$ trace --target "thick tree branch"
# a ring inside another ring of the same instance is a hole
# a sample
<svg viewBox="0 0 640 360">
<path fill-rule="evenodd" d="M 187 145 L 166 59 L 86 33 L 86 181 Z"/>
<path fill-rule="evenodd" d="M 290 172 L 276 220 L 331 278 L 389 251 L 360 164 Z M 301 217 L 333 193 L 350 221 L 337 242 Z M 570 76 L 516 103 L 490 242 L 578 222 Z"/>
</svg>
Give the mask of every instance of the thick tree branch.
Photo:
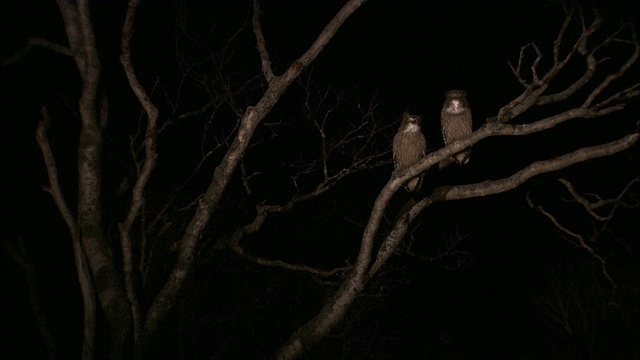
<svg viewBox="0 0 640 360">
<path fill-rule="evenodd" d="M 363 233 L 360 250 L 352 270 L 333 297 L 328 301 L 318 315 L 297 330 L 280 350 L 277 358 L 284 359 L 295 358 L 329 332 L 332 327 L 342 319 L 346 311 L 370 278 L 390 256 L 405 234 L 412 219 L 427 206 L 436 201 L 456 200 L 489 195 L 511 190 L 533 176 L 561 169 L 576 163 L 622 151 L 635 144 L 639 135 L 634 133 L 607 144 L 583 148 L 551 160 L 537 161 L 508 178 L 476 184 L 436 188 L 433 195 L 415 204 L 405 216 L 401 216 L 381 247 L 373 266 L 369 268 L 374 241 L 383 215 L 391 198 L 404 182 L 452 155 L 490 136 L 526 135 L 549 129 L 572 119 L 601 117 L 624 108 L 624 100 L 636 95 L 635 86 L 618 92 L 613 97 L 621 102 L 604 102 L 602 106 L 591 107 L 591 102 L 586 102 L 580 107 L 567 110 L 558 114 L 527 124 L 505 124 L 539 103 L 546 104 L 565 99 L 574 94 L 590 80 L 595 67 L 594 58 L 587 57 L 587 66 L 592 66 L 582 78 L 559 94 L 543 97 L 550 83 L 576 52 L 586 54 L 586 41 L 599 27 L 600 21 L 597 17 L 589 27 L 585 27 L 567 54 L 561 58 L 560 48 L 568 23 L 572 21 L 573 12 L 568 15 L 553 46 L 554 64 L 541 78 L 538 74 L 538 66 L 542 58 L 540 50 L 534 45 L 537 56 L 533 62 L 531 69 L 533 79 L 531 83 L 526 82 L 520 72 L 524 51 L 523 47 L 516 69 L 511 68 L 525 88 L 524 92 L 499 110 L 498 115 L 468 137 L 457 141 L 429 154 L 419 162 L 405 169 L 394 172 L 391 179 L 380 192 L 373 206 L 369 220 Z M 623 75 L 637 59 L 634 51 L 615 76 Z M 606 79 L 594 88 L 597 93 L 611 82 Z M 638 46 L 634 36 L 634 47 Z"/>
<path fill-rule="evenodd" d="M 640 134 L 634 133 L 612 142 L 590 147 L 586 147 L 564 155 L 548 160 L 534 162 L 513 175 L 504 179 L 494 180 L 473 184 L 454 186 L 444 186 L 433 189 L 432 195 L 418 202 L 410 209 L 406 215 L 400 218 L 379 249 L 376 260 L 369 272 L 369 278 L 373 276 L 392 254 L 406 233 L 408 226 L 422 210 L 436 202 L 465 199 L 493 195 L 512 190 L 531 178 L 538 175 L 562 169 L 592 159 L 611 155 L 628 149 L 636 143 Z M 395 181 L 391 180 L 385 189 L 394 187 L 389 185 Z"/>
<path fill-rule="evenodd" d="M 62 15 L 70 49 L 75 61 L 80 74 L 84 79 L 85 73 L 85 57 L 82 46 L 82 36 L 79 25 L 77 11 L 72 2 L 68 0 L 56 0 L 57 3 Z"/>
<path fill-rule="evenodd" d="M 364 0 L 349 0 L 328 24 L 308 50 L 297 60 L 291 65 L 283 75 L 273 79 L 263 96 L 255 106 L 248 107 L 241 119 L 239 128 L 234 140 L 215 171 L 211 182 L 207 190 L 199 200 L 197 209 L 181 240 L 179 252 L 173 269 L 164 286 L 151 305 L 145 324 L 145 328 L 148 333 L 152 333 L 166 315 L 173 304 L 175 298 L 193 264 L 194 252 L 197 244 L 207 223 L 219 201 L 237 165 L 248 145 L 256 128 L 270 111 L 288 87 L 329 42 L 339 28 L 354 11 L 360 7 Z"/>
<path fill-rule="evenodd" d="M 627 78 L 640 55 L 640 49 L 634 32 L 630 41 L 621 41 L 622 47 L 632 43 L 632 53 L 618 52 L 613 73 L 597 74 L 606 59 L 601 53 L 623 30 L 602 41 L 602 37 L 592 36 L 602 25 L 597 13 L 591 23 L 586 22 L 581 11 L 572 8 L 558 32 L 549 55 L 533 43 L 521 49 L 517 67 L 509 65 L 524 91 L 499 110 L 496 116 L 470 135 L 429 154 L 421 162 L 393 174 L 376 199 L 361 239 L 361 247 L 353 266 L 328 271 L 247 254 L 239 242 L 245 235 L 258 232 L 270 214 L 290 211 L 299 203 L 324 194 L 351 173 L 385 163 L 386 150 L 379 151 L 374 136 L 382 130 L 374 119 L 341 131 L 342 137 L 331 138 L 332 125 L 327 122 L 332 109 L 317 118 L 310 117 L 320 136 L 322 144 L 318 159 L 292 175 L 296 192 L 286 204 L 257 204 L 255 217 L 217 245 L 260 265 L 310 273 L 315 276 L 340 276 L 346 279 L 317 316 L 296 331 L 276 356 L 280 359 L 297 358 L 331 331 L 370 280 L 382 267 L 401 243 L 411 225 L 424 209 L 437 202 L 487 196 L 515 189 L 533 176 L 566 168 L 574 164 L 620 152 L 637 145 L 638 133 L 630 134 L 610 143 L 581 148 L 553 159 L 537 161 L 505 178 L 464 185 L 438 187 L 426 198 L 414 203 L 385 237 L 380 234 L 380 226 L 389 202 L 404 182 L 457 153 L 489 137 L 529 135 L 550 129 L 571 120 L 603 117 L 623 109 L 629 100 L 640 96 L 639 83 L 625 84 L 612 88 L 616 80 Z M 247 95 L 255 105 L 243 108 L 230 84 L 232 76 L 223 75 L 223 68 L 215 58 L 213 75 L 202 72 L 201 84 L 217 98 L 184 117 L 222 108 L 236 115 L 222 133 L 209 133 L 212 118 L 205 124 L 201 150 L 202 160 L 193 175 L 212 157 L 213 151 L 207 152 L 212 141 L 227 151 L 216 166 L 206 191 L 188 206 L 194 213 L 185 231 L 173 241 L 177 246 L 176 260 L 167 279 L 143 316 L 136 291 L 133 235 L 139 221 L 146 237 L 144 212 L 146 187 L 157 161 L 156 151 L 158 110 L 137 78 L 131 62 L 131 39 L 138 0 L 130 0 L 122 35 L 120 60 L 131 88 L 147 115 L 143 147 L 139 145 L 140 133 L 130 146 L 137 167 L 131 202 L 119 227 L 123 259 L 124 281 L 120 278 L 105 233 L 101 192 L 103 132 L 107 116 L 99 116 L 98 89 L 102 71 L 87 0 L 57 0 L 69 40 L 68 48 L 56 44 L 31 42 L 15 56 L 24 56 L 31 47 L 38 46 L 73 56 L 83 82 L 79 108 L 82 126 L 78 146 L 78 219 L 74 218 L 60 190 L 56 166 L 46 135 L 47 117 L 40 123 L 36 134 L 50 178 L 52 195 L 71 233 L 85 306 L 85 359 L 92 356 L 95 315 L 95 294 L 91 287 L 93 279 L 110 331 L 110 358 L 120 358 L 133 314 L 134 348 L 138 356 L 139 345 L 158 328 L 171 309 L 194 264 L 198 244 L 211 217 L 221 204 L 221 198 L 240 162 L 245 193 L 251 194 L 251 168 L 247 173 L 243 159 L 258 127 L 291 84 L 314 60 L 344 22 L 366 0 L 349 0 L 323 30 L 313 44 L 280 75 L 274 74 L 260 19 L 259 2 L 254 0 L 252 21 L 262 73 L 268 84 L 262 96 Z M 565 183 L 570 194 L 596 219 L 607 219 L 595 211 L 607 201 L 589 201 Z M 553 115 L 537 120 L 519 118 L 519 124 L 511 123 L 512 119 L 542 105 L 553 105 L 542 110 Z M 560 78 L 566 68 L 586 64 L 573 82 Z M 560 229 L 580 242 L 584 242 L 580 235 L 565 228 Z M 317 113 L 307 97 L 307 114 Z M 168 101 L 176 114 L 179 102 Z M 203 103 L 202 99 L 194 99 L 187 107 Z M 171 118 L 182 119 L 172 113 L 165 125 L 171 124 Z M 385 240 L 376 252 L 376 245 L 381 237 Z M 553 215 L 540 208 L 553 222 Z M 145 253 L 145 240 L 142 240 L 142 257 Z M 156 218 L 166 217 L 164 209 Z M 331 160 L 337 152 L 340 161 Z"/>
<path fill-rule="evenodd" d="M 62 14 L 71 49 L 83 81 L 82 92 L 79 103 L 79 109 L 82 125 L 80 133 L 78 149 L 78 200 L 77 209 L 82 245 L 89 263 L 102 308 L 111 328 L 111 339 L 110 358 L 115 360 L 121 357 L 130 322 L 129 306 L 108 245 L 105 238 L 102 218 L 101 195 L 101 171 L 102 139 L 101 126 L 97 118 L 96 109 L 97 92 L 101 70 L 87 0 L 80 0 L 74 3 L 63 0 L 57 0 Z"/>
<path fill-rule="evenodd" d="M 636 143 L 640 134 L 634 133 L 612 142 L 594 146 L 582 148 L 573 152 L 548 160 L 534 162 L 517 173 L 508 178 L 480 183 L 474 184 L 451 187 L 442 187 L 434 190 L 433 201 L 456 200 L 464 199 L 475 197 L 491 195 L 511 190 L 518 186 L 533 176 L 562 169 L 572 165 L 592 159 L 611 155 L 626 150 Z"/>
<path fill-rule="evenodd" d="M 399 181 L 403 182 L 430 168 L 433 164 L 437 163 L 450 156 L 459 152 L 488 137 L 497 136 L 521 136 L 528 135 L 551 129 L 561 124 L 574 119 L 583 118 L 597 118 L 623 109 L 625 104 L 618 104 L 596 110 L 584 108 L 574 108 L 549 117 L 526 124 L 502 124 L 490 121 L 474 132 L 470 136 L 465 139 L 459 140 L 429 154 L 419 162 L 407 168 L 397 171 L 393 173 Z"/>
<path fill-rule="evenodd" d="M 84 320 L 83 333 L 83 342 L 82 359 L 88 360 L 93 358 L 94 343 L 97 321 L 96 314 L 95 291 L 91 277 L 91 272 L 81 242 L 80 229 L 67 204 L 61 190 L 56 162 L 54 157 L 46 134 L 51 122 L 47 109 L 43 107 L 42 112 L 43 118 L 39 123 L 36 133 L 36 139 L 41 150 L 49 178 L 50 184 L 49 190 L 59 211 L 69 230 L 72 242 L 77 275 L 81 290 L 83 301 Z"/>
</svg>

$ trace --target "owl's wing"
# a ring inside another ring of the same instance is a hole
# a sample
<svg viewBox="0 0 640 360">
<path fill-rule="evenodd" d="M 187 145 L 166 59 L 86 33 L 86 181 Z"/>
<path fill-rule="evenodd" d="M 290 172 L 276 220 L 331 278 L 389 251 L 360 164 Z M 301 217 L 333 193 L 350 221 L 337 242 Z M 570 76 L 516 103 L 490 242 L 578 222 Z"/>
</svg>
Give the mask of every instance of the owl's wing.
<svg viewBox="0 0 640 360">
<path fill-rule="evenodd" d="M 447 122 L 446 124 L 447 119 L 445 119 L 445 115 L 442 115 L 441 118 L 441 133 L 443 141 L 445 146 L 448 144 L 447 133 Z"/>
<path fill-rule="evenodd" d="M 427 152 L 426 145 L 426 139 L 423 134 L 420 134 L 421 144 L 420 143 L 421 149 L 421 151 L 419 157 L 421 159 L 425 157 Z"/>
<path fill-rule="evenodd" d="M 397 170 L 398 170 L 398 166 L 397 157 L 395 153 L 395 152 L 394 150 L 393 159 L 394 169 Z"/>
<path fill-rule="evenodd" d="M 398 171 L 399 165 L 399 161 L 398 157 L 400 138 L 400 137 L 399 133 L 394 136 L 392 144 L 392 149 L 393 159 L 394 169 Z"/>
</svg>

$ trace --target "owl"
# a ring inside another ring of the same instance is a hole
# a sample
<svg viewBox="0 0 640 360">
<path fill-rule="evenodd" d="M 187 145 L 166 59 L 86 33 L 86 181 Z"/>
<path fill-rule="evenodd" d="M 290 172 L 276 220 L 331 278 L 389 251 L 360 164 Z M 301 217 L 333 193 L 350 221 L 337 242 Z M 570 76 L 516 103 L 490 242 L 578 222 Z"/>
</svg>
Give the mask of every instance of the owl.
<svg viewBox="0 0 640 360">
<path fill-rule="evenodd" d="M 441 126 L 442 134 L 445 146 L 458 140 L 469 136 L 472 132 L 472 116 L 466 96 L 465 90 L 450 90 L 445 93 L 445 100 L 443 108 L 441 112 Z M 455 160 L 459 165 L 463 165 L 467 164 L 470 158 L 470 149 L 467 149 L 454 155 Z M 449 164 L 452 160 L 451 159 L 440 162 L 440 169 Z"/>
<path fill-rule="evenodd" d="M 410 166 L 422 159 L 426 154 L 426 141 L 421 129 L 421 125 L 422 117 L 418 115 L 414 115 L 404 111 L 400 126 L 397 133 L 394 137 L 393 142 L 393 158 L 396 171 Z M 422 184 L 423 174 L 421 174 L 408 180 L 404 185 L 405 189 L 409 192 L 414 192 L 418 190 Z"/>
</svg>

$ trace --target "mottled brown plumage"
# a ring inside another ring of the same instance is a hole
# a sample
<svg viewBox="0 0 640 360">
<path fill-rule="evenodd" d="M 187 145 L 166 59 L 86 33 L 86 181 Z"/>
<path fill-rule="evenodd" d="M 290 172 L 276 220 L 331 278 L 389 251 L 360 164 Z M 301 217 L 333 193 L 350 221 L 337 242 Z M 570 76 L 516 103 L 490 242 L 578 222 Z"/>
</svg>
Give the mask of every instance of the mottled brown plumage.
<svg viewBox="0 0 640 360">
<path fill-rule="evenodd" d="M 402 117 L 401 124 L 399 129 L 393 140 L 393 157 L 396 170 L 405 168 L 410 166 L 422 159 L 426 154 L 426 141 L 421 129 L 421 125 L 422 117 L 405 112 Z M 409 192 L 417 191 L 422 185 L 423 173 L 408 180 L 404 185 L 405 189 Z"/>
<path fill-rule="evenodd" d="M 458 140 L 469 136 L 472 132 L 472 114 L 466 96 L 465 90 L 450 90 L 445 93 L 445 100 L 441 115 L 441 128 L 445 146 Z M 467 164 L 470 158 L 470 148 L 454 155 L 455 160 L 459 165 L 463 165 Z M 440 168 L 446 166 L 450 161 L 441 161 Z"/>
</svg>

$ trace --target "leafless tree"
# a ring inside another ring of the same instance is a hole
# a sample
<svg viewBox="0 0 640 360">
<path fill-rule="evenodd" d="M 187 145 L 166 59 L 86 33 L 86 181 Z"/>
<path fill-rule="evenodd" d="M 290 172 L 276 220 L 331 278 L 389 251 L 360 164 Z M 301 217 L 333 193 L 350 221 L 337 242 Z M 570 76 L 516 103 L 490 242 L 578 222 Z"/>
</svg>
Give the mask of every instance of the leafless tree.
<svg viewBox="0 0 640 360">
<path fill-rule="evenodd" d="M 567 11 L 566 19 L 560 28 L 552 49 L 550 66 L 543 70 L 540 64 L 544 55 L 535 43 L 522 47 L 516 66 L 511 66 L 513 73 L 524 89 L 522 93 L 497 111 L 496 116 L 489 118 L 483 126 L 466 139 L 457 141 L 426 156 L 423 160 L 404 171 L 396 172 L 381 191 L 373 206 L 370 218 L 363 233 L 360 251 L 351 271 L 335 294 L 325 305 L 319 314 L 294 332 L 289 340 L 281 349 L 278 355 L 278 359 L 292 359 L 298 357 L 324 336 L 343 318 L 346 311 L 367 283 L 393 253 L 406 233 L 409 226 L 423 210 L 438 202 L 486 196 L 512 190 L 534 176 L 558 170 L 595 158 L 611 155 L 631 148 L 637 141 L 639 134 L 637 130 L 611 142 L 580 148 L 551 159 L 536 161 L 505 178 L 455 186 L 442 186 L 434 189 L 432 193 L 416 203 L 395 225 L 378 249 L 374 250 L 374 241 L 386 208 L 391 198 L 404 182 L 443 160 L 482 140 L 494 136 L 523 136 L 551 129 L 567 121 L 602 117 L 623 110 L 626 103 L 640 94 L 639 83 L 631 83 L 627 87 L 617 88 L 613 85 L 614 81 L 625 77 L 640 56 L 640 47 L 634 29 L 629 25 L 603 38 L 596 36 L 603 20 L 596 13 L 591 20 L 579 8 L 573 7 Z M 618 69 L 596 76 L 607 46 L 619 42 L 628 46 L 626 54 L 616 57 Z M 551 83 L 563 77 L 567 65 L 571 61 L 579 61 L 586 65 L 584 73 L 580 78 L 561 89 L 552 91 Z M 551 104 L 564 106 L 552 115 L 516 124 L 510 124 L 526 113 Z M 580 30 L 576 39 L 566 39 L 569 30 L 572 26 L 577 26 Z M 535 55 L 527 70 L 527 48 L 532 48 Z"/>
<path fill-rule="evenodd" d="M 132 235 L 134 225 L 139 218 L 147 185 L 157 161 L 157 130 L 158 109 L 137 77 L 132 61 L 131 44 L 135 15 L 140 1 L 133 0 L 129 2 L 122 34 L 120 60 L 130 86 L 143 109 L 146 116 L 142 154 L 138 155 L 137 166 L 132 188 L 132 196 L 126 215 L 118 224 L 124 277 L 122 282 L 106 237 L 102 212 L 102 193 L 101 154 L 104 141 L 102 131 L 108 116 L 108 100 L 99 95 L 101 65 L 88 1 L 75 2 L 60 0 L 58 4 L 62 15 L 69 44 L 69 48 L 34 38 L 25 49 L 3 63 L 9 64 L 18 60 L 33 46 L 44 46 L 59 53 L 72 55 L 82 79 L 83 88 L 78 107 L 82 124 L 78 148 L 78 174 L 79 178 L 77 216 L 73 215 L 61 190 L 57 167 L 47 137 L 47 129 L 51 121 L 45 111 L 37 135 L 49 175 L 52 195 L 71 233 L 85 306 L 85 332 L 83 358 L 93 358 L 97 311 L 93 305 L 96 296 L 110 327 L 110 359 L 120 359 L 131 323 L 136 353 L 142 348 L 148 335 L 153 334 L 174 304 L 177 294 L 193 266 L 195 249 L 210 218 L 251 140 L 256 129 L 289 86 L 316 57 L 348 17 L 362 4 L 363 0 L 352 0 L 346 3 L 320 34 L 314 43 L 281 75 L 275 75 L 271 67 L 265 39 L 260 26 L 258 2 L 254 3 L 253 26 L 262 63 L 262 69 L 268 85 L 260 100 L 242 113 L 222 159 L 215 169 L 208 188 L 197 200 L 196 209 L 181 239 L 173 269 L 148 309 L 142 309 L 136 289 L 134 255 Z M 329 174 L 325 171 L 325 181 L 316 188 L 315 193 L 324 192 L 345 173 Z M 354 167 L 364 166 L 378 157 L 374 154 L 370 159 L 355 156 Z M 266 206 L 257 209 L 259 216 L 278 209 Z M 250 231 L 248 226 L 240 230 L 238 234 Z M 290 206 L 302 198 L 296 197 Z M 353 140 L 346 136 L 345 141 Z"/>
<path fill-rule="evenodd" d="M 340 285 L 317 315 L 295 331 L 275 356 L 280 359 L 298 358 L 331 331 L 344 317 L 349 307 L 398 247 L 413 222 L 426 209 L 440 202 L 487 196 L 512 190 L 534 176 L 559 170 L 575 164 L 625 151 L 637 143 L 637 129 L 610 142 L 582 147 L 550 159 L 541 159 L 520 169 L 513 169 L 511 176 L 469 184 L 438 187 L 411 205 L 408 211 L 397 219 L 389 233 L 382 233 L 380 225 L 391 199 L 404 182 L 455 154 L 490 137 L 507 136 L 524 136 L 546 131 L 566 122 L 607 117 L 623 110 L 626 104 L 639 96 L 638 83 L 627 84 L 630 70 L 636 64 L 640 49 L 634 30 L 628 25 L 611 34 L 600 34 L 602 22 L 599 16 L 584 13 L 578 8 L 570 8 L 548 55 L 533 43 L 523 47 L 512 72 L 524 90 L 470 136 L 431 153 L 414 166 L 394 173 L 376 198 L 362 236 L 355 263 L 332 269 L 323 269 L 255 255 L 242 246 L 241 239 L 259 231 L 268 216 L 289 211 L 299 204 L 327 192 L 348 175 L 386 163 L 388 151 L 378 140 L 386 131 L 375 118 L 375 101 L 358 103 L 353 123 L 333 124 L 332 112 L 344 101 L 344 93 L 321 90 L 299 76 L 316 58 L 342 25 L 362 4 L 365 0 L 348 0 L 305 52 L 278 75 L 272 67 L 266 37 L 261 28 L 259 3 L 255 0 L 251 22 L 261 66 L 263 91 L 251 80 L 243 85 L 258 94 L 254 103 L 238 104 L 228 80 L 219 71 L 215 89 L 205 76 L 198 78 L 214 99 L 182 112 L 172 107 L 173 114 L 160 126 L 158 103 L 151 95 L 155 89 L 139 79 L 131 46 L 139 0 L 130 0 L 122 31 L 120 61 L 128 82 L 143 112 L 140 136 L 132 136 L 130 150 L 135 166 L 132 176 L 121 187 L 131 196 L 123 216 L 117 219 L 119 248 L 113 248 L 108 238 L 104 215 L 102 150 L 105 140 L 103 131 L 109 116 L 109 100 L 100 92 L 101 63 L 87 0 L 58 0 L 69 44 L 62 46 L 40 39 L 31 39 L 25 49 L 2 63 L 6 65 L 19 61 L 32 46 L 42 46 L 61 54 L 72 55 L 82 82 L 82 92 L 78 104 L 81 126 L 78 142 L 78 193 L 75 214 L 63 193 L 54 154 L 49 144 L 48 130 L 54 121 L 45 108 L 36 134 L 49 176 L 49 190 L 70 232 L 84 304 L 84 339 L 83 358 L 92 359 L 96 351 L 97 312 L 96 299 L 109 325 L 109 358 L 118 360 L 125 352 L 128 339 L 133 339 L 135 353 L 143 352 L 148 341 L 175 306 L 178 294 L 193 269 L 198 247 L 207 227 L 220 227 L 210 221 L 220 206 L 234 173 L 238 170 L 244 195 L 252 196 L 259 170 L 246 163 L 245 155 L 252 146 L 260 146 L 257 129 L 267 129 L 265 139 L 273 124 L 262 122 L 283 95 L 297 80 L 305 95 L 302 104 L 304 114 L 320 144 L 313 160 L 299 163 L 288 175 L 294 193 L 285 203 L 265 201 L 255 204 L 246 222 L 224 236 L 215 245 L 217 249 L 227 249 L 247 260 L 262 265 L 339 279 Z M 207 188 L 189 200 L 185 208 L 189 215 L 183 226 L 172 224 L 168 217 L 173 199 L 169 198 L 158 211 L 146 211 L 148 188 L 158 161 L 158 135 L 179 121 L 206 114 L 214 114 L 223 107 L 229 107 L 237 120 L 224 131 L 214 130 L 202 136 L 202 153 L 194 174 L 207 167 L 212 169 Z M 148 305 L 141 301 L 140 289 L 150 271 L 155 242 L 152 236 L 159 237 L 166 232 L 173 232 L 175 257 Z M 567 82 L 566 69 L 581 64 L 585 69 L 581 77 L 558 90 L 554 84 Z M 537 117 L 536 110 L 552 106 L 552 113 Z M 602 67 L 602 60 L 616 61 L 616 69 Z M 614 45 L 624 50 L 610 55 L 607 51 Z M 376 249 L 374 238 L 385 238 Z M 300 179 L 313 178 L 302 185 Z"/>
</svg>

